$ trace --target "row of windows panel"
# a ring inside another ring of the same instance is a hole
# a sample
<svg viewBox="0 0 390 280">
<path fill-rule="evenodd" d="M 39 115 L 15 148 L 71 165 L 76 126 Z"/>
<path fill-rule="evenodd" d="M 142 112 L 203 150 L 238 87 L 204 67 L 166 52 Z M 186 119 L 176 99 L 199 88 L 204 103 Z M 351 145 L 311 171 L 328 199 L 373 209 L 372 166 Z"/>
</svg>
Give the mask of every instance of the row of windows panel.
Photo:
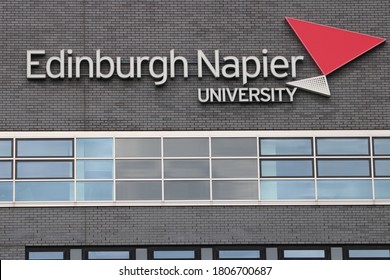
<svg viewBox="0 0 390 280">
<path fill-rule="evenodd" d="M 16 139 L 16 157 L 74 157 L 74 139 Z M 313 156 L 312 138 L 259 138 L 259 156 Z M 370 144 L 369 138 L 316 138 L 316 152 L 317 156 L 358 155 L 370 155 Z M 257 138 L 253 137 L 230 138 L 226 137 L 212 137 L 211 142 L 211 157 L 257 157 Z M 194 137 L 192 138 L 163 138 L 164 157 L 206 157 L 210 156 L 209 145 L 209 137 Z M 115 138 L 115 153 L 117 157 L 162 157 L 162 151 L 161 138 Z M 113 138 L 76 138 L 76 156 L 80 158 L 85 157 L 113 157 Z M 390 138 L 373 138 L 373 147 L 374 155 L 390 155 Z M 13 139 L 1 139 L 0 144 L 0 157 L 13 157 Z"/>
<path fill-rule="evenodd" d="M 161 181 L 116 181 L 115 200 L 119 201 L 142 200 L 245 200 L 259 200 L 259 189 L 260 191 L 260 200 L 264 201 L 283 200 L 316 200 L 315 180 L 260 180 L 260 184 L 255 180 L 237 181 L 212 181 L 212 188 L 209 180 L 189 181 L 172 181 L 166 180 L 163 186 Z M 74 201 L 114 201 L 114 181 L 93 181 L 77 182 L 74 189 L 74 181 L 21 181 L 15 183 L 15 201 Z M 374 190 L 372 186 L 372 180 L 330 180 L 317 180 L 317 199 L 324 200 L 373 199 L 373 189 L 375 194 L 375 199 L 390 199 L 390 180 L 374 180 Z M 13 201 L 13 181 L 0 181 L 0 202 L 6 202 Z"/>
</svg>

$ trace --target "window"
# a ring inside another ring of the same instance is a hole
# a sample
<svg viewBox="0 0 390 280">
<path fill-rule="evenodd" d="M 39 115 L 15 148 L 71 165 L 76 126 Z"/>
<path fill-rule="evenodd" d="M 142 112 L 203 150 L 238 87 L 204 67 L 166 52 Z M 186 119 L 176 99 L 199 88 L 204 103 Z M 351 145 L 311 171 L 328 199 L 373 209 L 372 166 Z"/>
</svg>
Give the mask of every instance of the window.
<svg viewBox="0 0 390 280">
<path fill-rule="evenodd" d="M 84 255 L 85 257 L 83 258 L 90 260 L 125 260 L 134 259 L 133 254 L 134 254 L 132 249 L 128 248 L 128 249 L 122 247 L 120 248 L 105 248 L 103 247 L 101 248 L 85 249 Z"/>
<path fill-rule="evenodd" d="M 376 179 L 375 181 L 374 179 L 375 193 L 375 198 L 378 199 L 390 199 L 390 180 L 380 180 Z"/>
<path fill-rule="evenodd" d="M 258 178 L 257 163 L 257 159 L 212 159 L 212 172 L 213 178 Z"/>
<path fill-rule="evenodd" d="M 196 160 L 164 160 L 164 177 L 167 178 L 209 178 L 209 160 L 200 160 L 194 159 Z"/>
<path fill-rule="evenodd" d="M 261 160 L 261 176 L 264 177 L 282 177 L 280 178 L 287 177 L 313 177 L 313 164 L 312 160 L 300 160 L 302 159 L 294 160 L 286 160 Z"/>
<path fill-rule="evenodd" d="M 227 260 L 237 260 L 244 259 L 248 260 L 253 259 L 264 259 L 264 251 L 257 247 L 243 247 L 239 246 L 237 247 L 218 247 L 214 249 L 214 259 Z"/>
<path fill-rule="evenodd" d="M 371 177 L 370 164 L 370 160 L 368 159 L 317 159 L 318 169 L 318 177 Z"/>
<path fill-rule="evenodd" d="M 212 149 L 211 147 L 213 157 L 257 157 L 257 147 L 256 138 L 212 138 L 211 143 Z"/>
<path fill-rule="evenodd" d="M 12 161 L 0 161 L 0 179 L 12 179 L 13 175 L 12 174 Z"/>
<path fill-rule="evenodd" d="M 318 199 L 372 199 L 372 180 L 318 180 Z"/>
<path fill-rule="evenodd" d="M 310 138 L 281 138 L 269 139 L 265 138 L 260 140 L 260 148 L 261 150 L 260 155 L 263 156 L 312 156 L 312 142 Z"/>
<path fill-rule="evenodd" d="M 65 253 L 62 251 L 42 251 L 40 252 L 28 252 L 28 254 L 27 259 L 32 260 L 64 260 L 65 258 Z"/>
<path fill-rule="evenodd" d="M 112 179 L 113 177 L 113 161 L 111 160 L 77 160 L 77 179 Z"/>
<path fill-rule="evenodd" d="M 363 249 L 363 248 L 359 249 L 358 248 L 354 249 L 351 249 L 347 250 L 347 259 L 358 259 L 362 260 L 377 259 L 375 260 L 384 259 L 390 259 L 390 249 L 380 248 L 367 248 Z"/>
<path fill-rule="evenodd" d="M 158 249 L 160 248 L 152 249 L 154 248 L 150 249 L 149 250 L 149 259 L 160 260 L 183 260 L 200 259 L 200 255 L 199 250 L 188 248 L 189 249 L 183 248 L 182 249 L 176 248 L 178 249 L 170 248 L 164 248 Z"/>
<path fill-rule="evenodd" d="M 113 198 L 113 182 L 111 181 L 86 181 L 84 182 L 77 182 L 77 200 L 80 201 L 85 201 L 112 200 Z"/>
<path fill-rule="evenodd" d="M 369 143 L 368 138 L 317 138 L 317 155 L 321 156 L 330 155 L 370 155 L 369 148 Z"/>
<path fill-rule="evenodd" d="M 164 196 L 165 200 L 210 200 L 210 181 L 165 181 L 164 190 Z"/>
<path fill-rule="evenodd" d="M 139 159 L 135 160 L 116 160 L 116 179 L 150 179 L 154 178 L 159 179 L 161 178 L 161 160 L 146 160 Z"/>
<path fill-rule="evenodd" d="M 208 138 L 164 138 L 164 157 L 209 157 L 209 143 Z"/>
<path fill-rule="evenodd" d="M 7 157 L 12 157 L 13 152 L 12 151 L 13 146 L 12 144 L 12 140 L 10 139 L 1 139 L 0 142 L 0 158 Z"/>
<path fill-rule="evenodd" d="M 390 155 L 390 138 L 373 138 L 373 145 L 374 155 Z"/>
<path fill-rule="evenodd" d="M 78 139 L 77 140 L 77 157 L 80 158 L 94 158 L 98 157 L 101 158 L 108 157 L 112 157 L 113 148 L 112 145 L 112 139 L 110 138 L 80 138 Z"/>
<path fill-rule="evenodd" d="M 73 161 L 68 160 L 66 161 L 55 160 L 51 161 L 16 161 L 16 179 L 42 179 L 46 178 L 51 179 L 69 179 L 73 178 Z"/>
<path fill-rule="evenodd" d="M 216 200 L 258 200 L 258 181 L 217 181 L 213 180 L 213 199 Z"/>
<path fill-rule="evenodd" d="M 330 259 L 330 248 L 326 247 L 318 246 L 290 246 L 286 247 L 279 247 L 278 252 L 279 259 L 290 260 L 321 260 Z"/>
<path fill-rule="evenodd" d="M 115 144 L 116 153 L 116 157 L 161 157 L 161 142 L 160 138 L 117 138 Z"/>
<path fill-rule="evenodd" d="M 73 139 L 18 139 L 16 143 L 17 152 L 17 157 L 73 157 Z"/>
<path fill-rule="evenodd" d="M 375 173 L 375 177 L 390 177 L 390 159 L 375 159 L 374 161 Z"/>
<path fill-rule="evenodd" d="M 15 187 L 15 200 L 18 201 L 74 201 L 74 183 L 70 181 L 31 181 L 33 182 L 25 181 L 17 181 Z"/>
<path fill-rule="evenodd" d="M 116 184 L 116 199 L 119 200 L 162 200 L 162 185 L 161 181 L 118 181 Z"/>
<path fill-rule="evenodd" d="M 300 200 L 315 199 L 315 187 L 314 180 L 260 180 L 261 200 Z"/>
<path fill-rule="evenodd" d="M 0 202 L 5 202 L 14 200 L 13 199 L 13 184 L 12 182 L 4 181 L 0 181 Z"/>
</svg>

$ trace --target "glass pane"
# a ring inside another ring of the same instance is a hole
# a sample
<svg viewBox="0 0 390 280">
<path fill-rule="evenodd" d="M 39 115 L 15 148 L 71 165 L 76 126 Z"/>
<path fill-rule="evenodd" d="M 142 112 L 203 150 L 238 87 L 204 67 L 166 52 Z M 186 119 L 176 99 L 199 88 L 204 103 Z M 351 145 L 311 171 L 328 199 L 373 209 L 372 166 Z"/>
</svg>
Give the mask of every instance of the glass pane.
<svg viewBox="0 0 390 280">
<path fill-rule="evenodd" d="M 47 178 L 73 178 L 73 161 L 16 161 L 16 177 L 20 179 L 25 178 L 36 178 L 40 179 Z"/>
<path fill-rule="evenodd" d="M 372 191 L 371 180 L 318 180 L 318 198 L 321 199 L 372 199 Z"/>
<path fill-rule="evenodd" d="M 165 181 L 164 188 L 164 196 L 165 200 L 206 200 L 210 199 L 210 185 L 209 181 Z"/>
<path fill-rule="evenodd" d="M 31 260 L 63 260 L 64 258 L 64 252 L 29 252 L 28 255 L 28 259 Z"/>
<path fill-rule="evenodd" d="M 257 159 L 216 159 L 212 161 L 212 172 L 213 178 L 258 178 L 258 172 Z"/>
<path fill-rule="evenodd" d="M 0 161 L 0 179 L 12 179 L 13 175 L 12 174 L 12 161 Z"/>
<path fill-rule="evenodd" d="M 313 165 L 312 160 L 261 160 L 261 176 L 264 177 L 313 177 Z"/>
<path fill-rule="evenodd" d="M 130 259 L 130 252 L 128 251 L 88 251 L 88 259 L 93 260 L 108 260 L 112 259 L 113 260 L 126 259 Z"/>
<path fill-rule="evenodd" d="M 212 156 L 217 157 L 244 157 L 257 156 L 257 147 L 256 138 L 211 138 L 212 150 Z"/>
<path fill-rule="evenodd" d="M 260 257 L 260 251 L 258 250 L 219 250 L 219 259 L 259 259 Z"/>
<path fill-rule="evenodd" d="M 351 249 L 353 250 L 349 250 L 349 257 L 352 258 L 368 258 L 366 259 L 373 258 L 390 258 L 390 250 L 382 249 L 365 249 L 367 250 Z"/>
<path fill-rule="evenodd" d="M 370 177 L 370 159 L 341 160 L 318 159 L 318 176 L 321 177 Z"/>
<path fill-rule="evenodd" d="M 258 200 L 258 185 L 257 181 L 213 181 L 213 199 L 216 200 Z"/>
<path fill-rule="evenodd" d="M 109 181 L 94 181 L 92 182 L 77 182 L 77 200 L 80 201 L 84 201 L 105 200 L 113 200 L 113 182 Z"/>
<path fill-rule="evenodd" d="M 113 177 L 113 161 L 111 160 L 77 160 L 77 178 L 80 179 L 112 179 Z"/>
<path fill-rule="evenodd" d="M 0 201 L 12 201 L 13 199 L 13 183 L 11 182 L 0 182 Z"/>
<path fill-rule="evenodd" d="M 390 180 L 374 180 L 375 192 L 375 198 L 378 199 L 390 199 Z"/>
<path fill-rule="evenodd" d="M 164 174 L 165 178 L 209 178 L 209 160 L 164 160 Z"/>
<path fill-rule="evenodd" d="M 15 197 L 15 201 L 74 201 L 74 182 L 33 182 L 16 182 Z"/>
<path fill-rule="evenodd" d="M 161 157 L 161 138 L 116 138 L 116 142 L 115 146 L 116 152 L 116 157 Z"/>
<path fill-rule="evenodd" d="M 325 251 L 323 250 L 284 250 L 284 258 L 325 258 Z"/>
<path fill-rule="evenodd" d="M 77 157 L 112 157 L 112 149 L 113 151 L 112 144 L 112 138 L 81 138 L 77 139 Z"/>
<path fill-rule="evenodd" d="M 261 155 L 264 156 L 269 156 L 290 155 L 312 155 L 312 142 L 310 138 L 304 139 L 295 139 L 292 138 L 288 139 L 260 139 Z"/>
<path fill-rule="evenodd" d="M 331 138 L 325 139 L 317 138 L 317 155 L 369 155 L 369 143 L 368 138 Z"/>
<path fill-rule="evenodd" d="M 164 138 L 164 157 L 209 157 L 209 143 L 208 138 Z"/>
<path fill-rule="evenodd" d="M 276 200 L 281 199 L 279 200 L 298 199 L 315 199 L 315 191 L 314 180 L 302 180 L 296 181 L 290 180 L 268 181 L 263 181 L 263 179 L 260 183 L 261 197 L 262 200 Z"/>
<path fill-rule="evenodd" d="M 17 143 L 17 149 L 16 149 L 18 157 L 73 157 L 73 141 L 70 139 L 64 139 L 30 140 L 22 140 L 18 139 L 16 143 Z"/>
<path fill-rule="evenodd" d="M 0 140 L 0 157 L 12 157 L 12 140 Z"/>
<path fill-rule="evenodd" d="M 192 250 L 186 250 L 180 251 L 182 250 L 172 251 L 166 251 L 160 250 L 162 251 L 156 250 L 153 253 L 154 259 L 195 259 L 195 252 Z"/>
<path fill-rule="evenodd" d="M 116 179 L 134 179 L 161 178 L 161 160 L 116 160 Z"/>
<path fill-rule="evenodd" d="M 116 199 L 119 200 L 162 200 L 162 185 L 161 181 L 127 181 L 125 182 L 116 182 Z"/>
<path fill-rule="evenodd" d="M 376 159 L 375 161 L 374 159 L 375 175 L 376 176 L 381 176 L 386 177 L 390 176 L 390 159 Z"/>
<path fill-rule="evenodd" d="M 390 155 L 390 138 L 375 138 L 373 139 L 374 147 L 374 154 L 377 155 Z"/>
</svg>

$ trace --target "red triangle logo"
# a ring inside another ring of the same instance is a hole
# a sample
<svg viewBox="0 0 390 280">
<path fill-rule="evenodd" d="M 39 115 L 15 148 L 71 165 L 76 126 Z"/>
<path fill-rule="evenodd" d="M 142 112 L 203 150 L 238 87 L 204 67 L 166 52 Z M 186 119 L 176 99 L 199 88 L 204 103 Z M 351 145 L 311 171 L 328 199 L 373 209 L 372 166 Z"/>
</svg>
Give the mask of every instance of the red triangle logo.
<svg viewBox="0 0 390 280">
<path fill-rule="evenodd" d="M 297 19 L 286 17 L 287 21 L 300 40 L 324 75 L 327 75 L 387 40 L 381 38 L 359 33 L 327 26 Z"/>
</svg>

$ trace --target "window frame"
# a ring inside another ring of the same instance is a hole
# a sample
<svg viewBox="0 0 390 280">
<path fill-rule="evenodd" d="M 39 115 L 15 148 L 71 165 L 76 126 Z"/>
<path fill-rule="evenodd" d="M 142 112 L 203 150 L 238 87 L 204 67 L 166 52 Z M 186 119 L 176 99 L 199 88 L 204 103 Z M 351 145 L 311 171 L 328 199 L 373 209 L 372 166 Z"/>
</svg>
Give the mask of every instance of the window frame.
<svg viewBox="0 0 390 280">
<path fill-rule="evenodd" d="M 265 260 L 266 258 L 266 251 L 265 247 L 261 246 L 253 245 L 245 245 L 231 246 L 225 245 L 227 246 L 214 246 L 213 249 L 213 260 Z M 222 251 L 244 251 L 247 250 L 258 250 L 260 254 L 260 258 L 220 258 L 219 256 L 219 252 Z"/>
<path fill-rule="evenodd" d="M 15 141 L 15 158 L 16 160 L 25 158 L 28 159 L 35 159 L 49 158 L 47 159 L 56 158 L 67 158 L 67 159 L 76 157 L 75 156 L 75 139 L 74 137 L 72 138 L 16 138 Z M 18 142 L 21 141 L 66 141 L 71 141 L 72 155 L 70 156 L 19 156 L 18 153 Z"/>
<path fill-rule="evenodd" d="M 341 156 L 346 157 L 364 157 L 362 156 L 370 157 L 372 156 L 370 147 L 371 145 L 370 136 L 346 137 L 341 136 L 343 137 L 314 137 L 316 142 L 315 149 L 315 155 L 318 157 L 337 157 Z M 366 139 L 368 144 L 367 146 L 368 154 L 319 154 L 318 151 L 318 140 L 327 140 L 325 139 L 330 139 L 335 140 L 335 139 L 339 140 L 346 139 Z"/>
<path fill-rule="evenodd" d="M 83 247 L 82 250 L 82 259 L 85 260 L 135 260 L 135 250 L 133 247 L 129 246 L 104 246 L 98 247 L 100 246 L 95 246 L 89 247 Z M 129 259 L 89 259 L 88 253 L 92 251 L 93 252 L 101 252 L 124 251 L 129 252 Z"/>
<path fill-rule="evenodd" d="M 75 163 L 74 159 L 63 159 L 65 160 L 60 159 L 50 160 L 52 159 L 46 160 L 41 160 L 43 159 L 37 160 L 30 159 L 26 160 L 22 159 L 21 160 L 17 159 L 15 161 L 15 180 L 19 181 L 20 180 L 45 180 L 49 181 L 62 180 L 74 180 L 75 178 Z M 19 178 L 18 175 L 18 163 L 21 162 L 68 162 L 72 163 L 72 169 L 71 167 L 72 176 L 70 177 L 27 177 Z"/>
<path fill-rule="evenodd" d="M 343 260 L 390 260 L 390 257 L 384 258 L 377 258 L 379 257 L 371 258 L 360 258 L 362 257 L 356 258 L 351 258 L 349 255 L 349 250 L 389 250 L 390 252 L 390 246 L 388 245 L 346 245 L 348 246 L 343 246 Z"/>
<path fill-rule="evenodd" d="M 12 138 L 0 138 L 0 141 L 10 141 L 11 143 L 11 155 L 9 156 L 1 156 L 0 154 L 0 159 L 10 159 L 14 158 L 14 139 Z"/>
<path fill-rule="evenodd" d="M 259 167 L 260 171 L 259 176 L 260 174 L 260 180 L 263 178 L 268 179 L 287 178 L 291 178 L 292 180 L 300 178 L 311 178 L 315 179 L 314 159 L 312 158 L 279 158 L 277 159 L 259 159 Z M 310 176 L 264 176 L 263 174 L 262 161 L 311 161 L 311 166 L 312 170 L 311 171 L 312 175 Z"/>
<path fill-rule="evenodd" d="M 265 157 L 263 158 L 272 157 L 312 157 L 314 156 L 313 137 L 258 137 L 259 145 L 259 155 L 258 155 L 260 158 Z M 310 144 L 311 154 L 309 155 L 292 155 L 294 154 L 286 155 L 262 155 L 261 150 L 262 145 L 261 144 L 261 140 L 264 140 L 262 139 L 267 140 L 310 140 Z"/>
<path fill-rule="evenodd" d="M 303 245 L 301 246 L 280 246 L 277 248 L 278 254 L 278 260 L 331 260 L 331 250 L 330 246 L 312 245 Z M 284 255 L 284 251 L 287 250 L 295 250 L 299 251 L 322 250 L 324 251 L 324 258 L 285 258 Z"/>
<path fill-rule="evenodd" d="M 317 173 L 315 178 L 318 180 L 318 179 L 329 178 L 338 178 L 336 179 L 343 178 L 347 179 L 349 178 L 366 179 L 370 178 L 371 180 L 373 176 L 372 175 L 371 168 L 372 170 L 371 158 L 317 158 L 316 161 L 316 169 Z M 366 176 L 359 176 L 355 175 L 351 176 L 341 175 L 343 176 L 337 175 L 327 176 L 319 175 L 319 162 L 322 161 L 347 161 L 345 160 L 362 161 L 367 161 L 369 164 L 368 168 L 369 174 Z"/>
<path fill-rule="evenodd" d="M 64 254 L 64 258 L 62 259 L 57 259 L 60 260 L 70 260 L 70 248 L 66 247 L 26 247 L 25 250 L 25 260 L 32 260 L 30 259 L 29 258 L 29 253 L 32 252 L 43 252 L 41 253 L 48 252 L 63 252 Z M 41 259 L 44 260 L 49 260 L 47 259 Z"/>
<path fill-rule="evenodd" d="M 147 259 L 150 260 L 200 260 L 201 258 L 201 251 L 200 247 L 190 246 L 160 246 L 156 246 L 154 247 L 148 247 L 147 250 Z M 194 251 L 194 257 L 193 259 L 189 258 L 190 259 L 172 258 L 168 258 L 164 259 L 158 258 L 154 258 L 154 252 L 156 251 Z"/>
</svg>

